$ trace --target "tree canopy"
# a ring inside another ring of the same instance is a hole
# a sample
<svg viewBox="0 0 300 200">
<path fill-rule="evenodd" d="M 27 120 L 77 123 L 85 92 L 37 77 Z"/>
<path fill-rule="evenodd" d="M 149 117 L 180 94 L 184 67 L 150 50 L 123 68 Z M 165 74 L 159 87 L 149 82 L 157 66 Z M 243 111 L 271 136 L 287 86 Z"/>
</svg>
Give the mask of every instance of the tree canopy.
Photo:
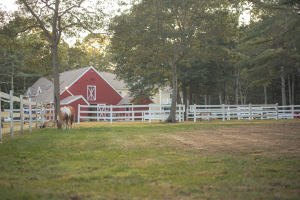
<svg viewBox="0 0 300 200">
<path fill-rule="evenodd" d="M 237 35 L 237 20 L 238 16 L 229 11 L 230 2 L 224 1 L 218 1 L 212 2 L 193 0 L 179 1 L 167 1 L 145 0 L 131 7 L 130 11 L 114 18 L 110 26 L 115 35 L 111 40 L 112 50 L 116 55 L 117 70 L 116 71 L 117 75 L 128 83 L 131 88 L 136 88 L 137 83 L 133 86 L 132 81 L 137 81 L 140 86 L 145 89 L 153 85 L 152 88 L 157 89 L 165 79 L 170 81 L 173 89 L 173 96 L 177 96 L 177 69 L 176 67 L 179 62 L 191 58 L 196 59 L 200 54 L 203 59 L 210 59 L 210 54 L 204 53 L 210 49 L 212 50 L 219 40 L 226 42 Z M 175 122 L 176 98 L 172 99 L 171 113 L 167 121 Z M 140 80 L 146 77 L 147 78 L 158 72 L 161 74 L 150 81 L 145 85 L 140 83 L 145 83 L 145 80 Z M 131 76 L 137 76 L 141 78 L 138 80 L 133 80 Z M 150 74 L 145 76 L 144 74 Z M 166 79 L 161 78 L 162 76 Z"/>
</svg>

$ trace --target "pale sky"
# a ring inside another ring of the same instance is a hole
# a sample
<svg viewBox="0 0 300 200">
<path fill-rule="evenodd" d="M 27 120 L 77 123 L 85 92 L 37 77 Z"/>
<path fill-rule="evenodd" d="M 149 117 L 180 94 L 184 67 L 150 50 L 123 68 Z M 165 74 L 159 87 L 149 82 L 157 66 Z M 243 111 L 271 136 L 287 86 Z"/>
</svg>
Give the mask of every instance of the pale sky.
<svg viewBox="0 0 300 200">
<path fill-rule="evenodd" d="M 18 6 L 14 4 L 15 2 L 15 0 L 1 0 L 2 8 L 4 6 L 7 8 L 4 10 L 11 11 L 16 11 L 18 7 L 16 7 Z"/>
</svg>

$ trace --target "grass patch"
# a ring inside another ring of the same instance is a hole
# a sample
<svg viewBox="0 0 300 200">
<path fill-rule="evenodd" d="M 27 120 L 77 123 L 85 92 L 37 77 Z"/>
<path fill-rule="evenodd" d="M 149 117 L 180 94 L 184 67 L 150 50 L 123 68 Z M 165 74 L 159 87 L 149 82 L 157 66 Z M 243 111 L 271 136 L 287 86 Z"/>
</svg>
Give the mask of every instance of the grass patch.
<svg viewBox="0 0 300 200">
<path fill-rule="evenodd" d="M 202 130 L 220 133 L 217 130 L 241 127 L 246 129 L 254 124 L 261 127 L 272 126 L 271 122 L 257 122 L 251 123 L 246 121 L 238 122 L 215 122 L 203 123 L 181 123 L 175 124 L 153 123 L 118 123 L 111 125 L 107 123 L 97 123 L 83 124 L 83 127 L 76 127 L 72 130 L 58 130 L 54 128 L 43 129 L 23 134 L 15 133 L 15 138 L 10 140 L 9 135 L 4 135 L 3 142 L 0 146 L 0 199 L 299 199 L 300 183 L 299 173 L 300 165 L 300 158 L 286 155 L 276 155 L 258 154 L 265 153 L 264 149 L 256 149 L 247 151 L 235 149 L 231 151 L 209 154 L 210 147 L 201 148 L 191 145 L 183 146 L 171 137 L 172 136 L 190 132 L 191 130 L 200 134 Z M 217 140 L 225 134 L 212 134 Z M 240 137 L 246 136 L 241 131 Z M 279 123 L 273 120 L 273 124 Z"/>
</svg>

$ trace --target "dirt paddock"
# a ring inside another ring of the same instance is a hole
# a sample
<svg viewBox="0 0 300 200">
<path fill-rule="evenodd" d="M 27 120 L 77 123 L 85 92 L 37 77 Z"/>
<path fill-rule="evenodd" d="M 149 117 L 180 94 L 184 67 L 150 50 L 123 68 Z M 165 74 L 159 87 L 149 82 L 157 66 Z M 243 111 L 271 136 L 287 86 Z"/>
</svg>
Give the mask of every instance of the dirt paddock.
<svg viewBox="0 0 300 200">
<path fill-rule="evenodd" d="M 232 154 L 259 155 L 282 155 L 300 158 L 300 120 L 292 120 L 266 121 L 261 121 L 248 122 L 234 121 L 229 121 L 222 123 L 221 121 L 199 122 L 207 127 L 202 129 L 200 124 L 200 130 L 185 129 L 181 132 L 177 131 L 172 133 L 163 132 L 163 137 L 165 137 L 172 142 L 176 142 L 178 148 L 186 149 L 187 148 L 191 148 L 199 150 L 199 153 L 212 154 L 228 153 Z M 167 125 L 163 122 L 147 123 L 146 122 L 114 122 L 112 125 L 108 122 L 86 122 L 78 124 L 74 122 L 73 127 L 101 127 L 106 126 L 110 127 L 115 126 L 136 126 Z M 10 123 L 6 123 L 4 127 L 9 127 Z M 182 122 L 185 124 L 187 123 L 194 124 L 193 122 Z M 14 125 L 19 126 L 19 124 L 15 124 Z M 233 126 L 227 126 L 231 124 Z"/>
<path fill-rule="evenodd" d="M 294 157 L 300 157 L 300 121 L 289 120 L 291 121 L 279 122 L 253 125 L 253 124 L 239 126 L 235 126 L 228 128 L 218 128 L 211 130 L 195 130 L 187 132 L 170 134 L 169 137 L 179 142 L 183 146 L 189 146 L 193 148 L 196 148 L 206 154 L 233 153 L 239 153 L 251 155 L 282 155 Z"/>
</svg>

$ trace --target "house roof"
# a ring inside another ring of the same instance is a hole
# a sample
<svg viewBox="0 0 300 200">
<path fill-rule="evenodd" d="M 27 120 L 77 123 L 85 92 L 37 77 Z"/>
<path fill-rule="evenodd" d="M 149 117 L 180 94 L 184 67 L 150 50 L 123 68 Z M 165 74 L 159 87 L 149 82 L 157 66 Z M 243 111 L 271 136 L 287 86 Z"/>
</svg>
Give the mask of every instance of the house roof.
<svg viewBox="0 0 300 200">
<path fill-rule="evenodd" d="M 126 86 L 126 85 L 123 80 L 117 80 L 116 75 L 117 74 L 113 74 L 108 72 L 98 72 L 115 88 L 116 89 L 127 89 Z"/>
<path fill-rule="evenodd" d="M 129 94 L 131 93 L 128 93 L 118 104 L 118 105 L 131 104 L 132 104 L 133 97 Z M 150 99 L 153 104 L 154 102 Z"/>
<path fill-rule="evenodd" d="M 129 93 L 118 103 L 118 105 L 131 104 L 132 98 Z"/>
</svg>

